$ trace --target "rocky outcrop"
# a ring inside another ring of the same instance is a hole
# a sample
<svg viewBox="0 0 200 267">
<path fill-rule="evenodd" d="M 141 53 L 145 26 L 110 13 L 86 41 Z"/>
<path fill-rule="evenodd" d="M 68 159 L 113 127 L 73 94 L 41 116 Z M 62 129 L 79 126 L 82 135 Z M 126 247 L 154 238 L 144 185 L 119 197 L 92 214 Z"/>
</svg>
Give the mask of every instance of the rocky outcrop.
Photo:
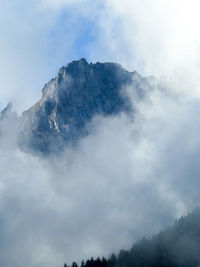
<svg viewBox="0 0 200 267">
<path fill-rule="evenodd" d="M 71 144 L 76 143 L 78 139 L 88 133 L 86 126 L 92 119 L 96 115 L 113 116 L 121 112 L 129 112 L 135 107 L 132 107 L 129 99 L 125 93 L 127 87 L 130 86 L 136 95 L 141 98 L 146 90 L 150 89 L 150 85 L 147 79 L 142 77 L 135 72 L 128 72 L 118 64 L 114 63 L 102 63 L 90 64 L 84 59 L 71 62 L 67 66 L 60 69 L 57 76 L 46 84 L 42 90 L 42 96 L 39 102 L 38 102 L 29 109 L 25 111 L 20 119 L 19 142 L 20 147 L 26 150 L 29 149 L 46 153 L 52 150 L 58 150 L 62 148 L 64 144 Z M 4 116 L 5 111 L 3 111 L 1 116 Z"/>
</svg>

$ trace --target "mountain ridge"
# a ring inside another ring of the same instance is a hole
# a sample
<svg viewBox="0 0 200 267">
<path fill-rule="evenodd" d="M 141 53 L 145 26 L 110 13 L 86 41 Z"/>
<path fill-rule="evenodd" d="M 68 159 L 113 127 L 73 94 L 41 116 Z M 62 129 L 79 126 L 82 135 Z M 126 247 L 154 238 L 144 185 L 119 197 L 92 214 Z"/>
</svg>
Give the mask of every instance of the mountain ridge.
<svg viewBox="0 0 200 267">
<path fill-rule="evenodd" d="M 75 143 L 82 137 L 88 134 L 86 126 L 92 119 L 95 115 L 112 116 L 119 114 L 121 112 L 133 112 L 134 108 L 130 100 L 126 94 L 126 88 L 130 87 L 138 99 L 142 99 L 146 91 L 151 90 L 151 85 L 147 78 L 140 76 L 136 71 L 132 72 L 127 71 L 120 65 L 116 63 L 88 63 L 83 57 L 82 59 L 68 63 L 66 67 L 61 67 L 58 72 L 57 76 L 44 85 L 41 92 L 41 99 L 23 113 L 19 120 L 19 146 L 24 150 L 28 150 L 45 153 L 62 150 L 63 145 Z"/>
</svg>

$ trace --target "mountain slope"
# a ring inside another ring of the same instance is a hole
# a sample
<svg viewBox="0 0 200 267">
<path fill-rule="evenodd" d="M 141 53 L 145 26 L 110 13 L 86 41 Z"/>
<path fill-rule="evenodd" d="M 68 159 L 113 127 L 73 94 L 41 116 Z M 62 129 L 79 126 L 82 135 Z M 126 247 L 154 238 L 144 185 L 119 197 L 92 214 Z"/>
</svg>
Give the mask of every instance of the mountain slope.
<svg viewBox="0 0 200 267">
<path fill-rule="evenodd" d="M 139 242 L 133 245 L 133 247 L 128 251 L 123 250 L 116 256 L 113 254 L 107 261 L 104 257 L 101 261 L 99 258 L 96 260 L 92 259 L 85 262 L 81 264 L 81 267 L 194 267 L 199 266 L 200 262 L 200 209 L 198 208 L 187 216 L 180 219 L 172 226 L 166 229 L 158 234 L 154 236 L 150 239 L 144 238 Z M 71 267 L 77 267 L 77 263 L 73 263 Z"/>
<path fill-rule="evenodd" d="M 24 149 L 28 148 L 45 153 L 54 150 L 58 150 L 62 148 L 64 144 L 74 143 L 82 136 L 87 135 L 86 124 L 96 115 L 108 116 L 115 115 L 123 111 L 129 113 L 132 109 L 131 104 L 125 93 L 127 86 L 132 86 L 134 92 L 138 97 L 142 97 L 144 91 L 149 89 L 150 85 L 147 80 L 139 75 L 135 72 L 129 72 L 122 68 L 119 64 L 113 63 L 102 63 L 90 64 L 84 59 L 71 62 L 67 66 L 60 69 L 57 76 L 45 85 L 42 91 L 42 99 L 22 114 L 20 126 L 20 135 L 19 144 Z"/>
</svg>

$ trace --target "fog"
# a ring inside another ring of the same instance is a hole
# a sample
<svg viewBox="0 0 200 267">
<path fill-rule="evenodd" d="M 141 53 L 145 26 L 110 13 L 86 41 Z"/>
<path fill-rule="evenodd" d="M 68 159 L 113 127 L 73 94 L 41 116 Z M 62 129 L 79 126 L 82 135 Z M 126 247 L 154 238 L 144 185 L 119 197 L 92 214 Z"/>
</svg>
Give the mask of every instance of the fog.
<svg viewBox="0 0 200 267">
<path fill-rule="evenodd" d="M 4 128 L 4 134 L 1 138 L 0 165 L 1 179 L 0 183 L 1 197 L 1 221 L 0 262 L 2 266 L 49 266 L 61 266 L 65 261 L 70 262 L 93 256 L 108 256 L 113 252 L 117 252 L 122 248 L 130 248 L 132 244 L 144 235 L 150 236 L 172 223 L 174 219 L 189 212 L 198 205 L 199 174 L 200 170 L 198 159 L 200 142 L 198 136 L 199 122 L 199 99 L 178 95 L 167 89 L 155 89 L 147 94 L 143 101 L 137 101 L 131 87 L 124 88 L 136 107 L 135 117 L 121 113 L 120 115 L 106 118 L 97 116 L 87 126 L 90 133 L 87 137 L 81 139 L 76 148 L 67 148 L 60 155 L 43 157 L 21 151 L 15 144 L 16 139 L 9 123 Z"/>
</svg>

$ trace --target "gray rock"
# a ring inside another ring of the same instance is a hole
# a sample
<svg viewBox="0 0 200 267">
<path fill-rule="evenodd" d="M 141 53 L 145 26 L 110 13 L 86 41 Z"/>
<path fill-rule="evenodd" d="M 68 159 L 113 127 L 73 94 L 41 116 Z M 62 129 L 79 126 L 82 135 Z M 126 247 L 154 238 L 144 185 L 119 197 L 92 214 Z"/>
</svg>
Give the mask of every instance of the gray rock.
<svg viewBox="0 0 200 267">
<path fill-rule="evenodd" d="M 92 119 L 95 115 L 99 114 L 105 116 L 114 116 L 121 112 L 132 112 L 135 107 L 132 107 L 129 99 L 124 92 L 127 86 L 130 86 L 136 95 L 141 99 L 146 91 L 151 87 L 146 78 L 143 78 L 135 72 L 128 72 L 118 64 L 114 63 L 102 63 L 90 64 L 84 59 L 71 62 L 67 66 L 60 69 L 57 76 L 46 84 L 42 90 L 42 96 L 39 102 L 34 105 L 23 113 L 20 119 L 20 129 L 19 144 L 22 149 L 36 151 L 43 153 L 62 149 L 63 144 L 75 144 L 79 138 L 88 134 L 86 126 Z"/>
</svg>

